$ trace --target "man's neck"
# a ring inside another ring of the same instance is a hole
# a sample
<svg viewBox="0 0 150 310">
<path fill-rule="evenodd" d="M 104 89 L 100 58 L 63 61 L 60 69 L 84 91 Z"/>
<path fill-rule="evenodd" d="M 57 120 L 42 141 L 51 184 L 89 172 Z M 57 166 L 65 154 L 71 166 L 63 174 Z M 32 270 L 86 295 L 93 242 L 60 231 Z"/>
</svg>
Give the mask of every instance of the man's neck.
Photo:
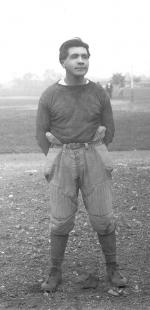
<svg viewBox="0 0 150 310">
<path fill-rule="evenodd" d="M 60 79 L 58 83 L 61 85 L 68 86 L 75 86 L 80 85 L 85 85 L 89 83 L 89 80 L 87 79 L 84 80 L 86 81 L 82 84 L 81 83 L 79 84 L 68 84 L 66 83 L 64 78 L 61 79 L 61 81 Z"/>
<path fill-rule="evenodd" d="M 65 84 L 68 85 L 75 85 L 73 86 L 78 85 L 83 85 L 87 84 L 87 79 L 83 76 L 80 77 L 76 76 L 78 77 L 73 76 L 69 76 L 68 78 L 67 74 L 64 79 Z"/>
</svg>

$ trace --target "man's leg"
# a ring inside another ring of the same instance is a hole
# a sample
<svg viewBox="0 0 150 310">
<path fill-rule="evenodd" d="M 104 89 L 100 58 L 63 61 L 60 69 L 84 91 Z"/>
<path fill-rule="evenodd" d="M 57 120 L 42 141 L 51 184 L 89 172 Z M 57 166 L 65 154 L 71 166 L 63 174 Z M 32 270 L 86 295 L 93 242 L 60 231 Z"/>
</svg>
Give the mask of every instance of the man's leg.
<svg viewBox="0 0 150 310">
<path fill-rule="evenodd" d="M 65 218 L 56 218 L 51 213 L 50 225 L 51 235 L 50 233 L 51 241 L 51 266 L 49 274 L 46 280 L 42 285 L 42 289 L 45 291 L 52 292 L 56 291 L 59 284 L 61 283 L 62 279 L 62 265 L 69 236 L 69 232 L 73 229 L 74 225 L 75 217 L 75 213 L 67 217 L 67 213 Z M 72 212 L 73 208 L 73 207 L 71 203 L 69 198 L 68 200 L 68 204 L 70 204 L 70 212 Z M 65 210 L 65 206 L 61 205 L 63 209 L 63 214 Z M 74 207 L 75 211 L 76 209 L 76 204 Z M 62 214 L 60 210 L 60 217 L 61 215 Z M 67 206 L 67 202 L 66 201 L 66 206 Z M 58 208 L 57 207 L 57 212 L 58 212 Z M 63 199 L 62 197 L 62 201 L 63 203 Z M 69 210 L 69 208 L 66 209 Z M 65 199 L 66 200 L 66 196 Z M 58 217 L 58 213 L 57 214 Z"/>
<path fill-rule="evenodd" d="M 53 174 L 49 185 L 50 203 L 50 222 L 51 244 L 51 267 L 50 272 L 46 281 L 42 285 L 42 289 L 46 291 L 52 292 L 56 290 L 62 279 L 62 273 L 61 268 L 63 261 L 67 244 L 69 233 L 73 228 L 75 219 L 75 214 L 77 210 L 77 194 L 78 196 L 77 186 L 73 176 L 72 169 L 72 158 L 68 157 L 67 150 L 65 153 L 63 152 L 56 162 L 54 167 L 52 167 Z"/>
<path fill-rule="evenodd" d="M 127 280 L 119 271 L 116 255 L 116 238 L 115 231 L 114 229 L 111 233 L 104 235 L 100 235 L 98 232 L 98 237 L 103 253 L 105 257 L 106 266 L 107 274 L 108 281 L 112 284 L 118 287 L 122 287 L 126 286 L 127 282 Z"/>
<path fill-rule="evenodd" d="M 97 233 L 98 237 L 105 259 L 107 275 L 107 278 L 110 283 L 118 287 L 122 287 L 126 286 L 127 282 L 127 278 L 123 277 L 119 270 L 119 267 L 117 261 L 116 244 L 115 225 L 113 219 L 114 218 L 108 217 L 109 218 L 105 217 L 102 221 L 101 217 L 98 217 L 90 215 L 90 220 L 93 228 Z"/>
<path fill-rule="evenodd" d="M 45 291 L 53 292 L 57 290 L 58 285 L 61 283 L 62 279 L 62 272 L 61 267 L 63 262 L 65 251 L 66 248 L 69 235 L 70 234 L 62 235 L 57 235 L 53 233 L 51 233 L 51 267 L 50 272 L 46 280 L 42 285 L 42 289 Z"/>
<path fill-rule="evenodd" d="M 119 272 L 117 263 L 116 258 L 116 244 L 115 227 L 115 223 L 113 215 L 112 204 L 112 199 L 111 176 L 108 176 L 100 155 L 99 152 L 99 148 L 94 148 L 86 152 L 86 177 L 82 186 L 82 191 L 83 197 L 89 216 L 90 221 L 93 228 L 97 233 L 102 250 L 105 257 L 108 278 L 110 282 L 117 286 L 123 286 L 126 284 L 127 280 L 121 276 Z"/>
</svg>

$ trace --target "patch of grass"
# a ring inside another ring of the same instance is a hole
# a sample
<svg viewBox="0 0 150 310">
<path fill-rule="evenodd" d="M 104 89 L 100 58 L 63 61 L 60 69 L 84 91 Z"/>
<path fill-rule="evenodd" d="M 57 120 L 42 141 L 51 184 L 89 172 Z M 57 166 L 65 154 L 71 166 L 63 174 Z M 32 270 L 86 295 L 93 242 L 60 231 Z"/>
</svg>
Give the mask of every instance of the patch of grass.
<svg viewBox="0 0 150 310">
<path fill-rule="evenodd" d="M 149 137 L 150 131 L 150 111 L 144 112 L 139 111 L 141 112 L 133 111 L 135 112 L 123 111 L 114 111 L 115 129 L 116 127 L 115 137 L 112 144 L 110 146 L 110 150 L 115 151 L 120 151 L 135 150 L 133 149 L 140 150 L 150 150 L 150 141 Z"/>
<path fill-rule="evenodd" d="M 35 137 L 35 123 L 36 111 L 34 110 L 20 110 L 10 109 L 6 110 L 1 109 L 0 120 L 0 132 L 1 140 L 0 149 L 0 153 L 10 153 L 15 152 L 13 153 L 30 152 L 39 152 L 40 150 L 37 145 L 37 143 Z"/>
<path fill-rule="evenodd" d="M 134 99 L 137 100 L 135 101 L 142 104 L 144 100 L 145 101 L 148 102 L 150 101 L 149 97 L 150 99 L 150 87 L 134 87 L 133 92 Z M 125 98 L 130 98 L 131 94 L 131 89 L 129 88 L 125 88 L 123 92 L 124 99 Z"/>
</svg>

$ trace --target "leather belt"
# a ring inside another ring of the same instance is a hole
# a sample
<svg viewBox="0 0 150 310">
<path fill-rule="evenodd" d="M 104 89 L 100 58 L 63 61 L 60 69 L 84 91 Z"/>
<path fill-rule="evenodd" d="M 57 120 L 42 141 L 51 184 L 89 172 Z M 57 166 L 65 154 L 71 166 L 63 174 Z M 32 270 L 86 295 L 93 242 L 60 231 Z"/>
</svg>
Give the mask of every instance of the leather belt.
<svg viewBox="0 0 150 310">
<path fill-rule="evenodd" d="M 90 143 L 70 143 L 66 144 L 63 144 L 63 150 L 64 148 L 69 149 L 73 149 L 71 150 L 82 148 L 86 148 L 87 149 L 88 148 Z"/>
<path fill-rule="evenodd" d="M 52 147 L 55 148 L 71 149 L 72 150 L 82 148 L 88 149 L 90 145 L 91 146 L 93 145 L 100 144 L 98 145 L 102 144 L 102 141 L 100 140 L 96 140 L 98 141 L 94 141 L 83 143 L 75 143 L 59 144 L 53 144 Z"/>
</svg>

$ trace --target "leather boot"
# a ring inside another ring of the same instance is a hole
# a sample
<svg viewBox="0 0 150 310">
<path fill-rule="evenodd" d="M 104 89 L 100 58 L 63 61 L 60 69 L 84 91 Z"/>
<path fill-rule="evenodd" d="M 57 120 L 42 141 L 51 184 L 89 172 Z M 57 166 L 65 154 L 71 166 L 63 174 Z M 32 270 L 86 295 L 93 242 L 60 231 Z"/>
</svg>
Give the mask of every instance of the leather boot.
<svg viewBox="0 0 150 310">
<path fill-rule="evenodd" d="M 122 275 L 119 269 L 119 267 L 117 263 L 108 263 L 110 264 L 106 264 L 107 274 L 107 278 L 110 284 L 111 284 L 117 287 L 122 288 L 120 287 L 125 287 L 127 284 L 127 278 Z"/>
<path fill-rule="evenodd" d="M 112 284 L 118 287 L 122 287 L 126 286 L 127 282 L 127 279 L 120 273 L 118 263 L 117 265 L 116 258 L 116 238 L 115 231 L 113 231 L 113 232 L 107 235 L 102 235 L 98 234 L 98 238 L 101 246 L 102 248 L 103 253 L 105 257 L 107 274 L 108 281 Z"/>
<path fill-rule="evenodd" d="M 65 250 L 66 248 L 69 235 L 59 235 L 51 234 L 51 268 L 48 276 L 45 282 L 41 285 L 42 290 L 49 292 L 54 292 L 58 289 L 57 288 L 62 281 L 62 273 L 61 266 L 64 258 Z"/>
</svg>

